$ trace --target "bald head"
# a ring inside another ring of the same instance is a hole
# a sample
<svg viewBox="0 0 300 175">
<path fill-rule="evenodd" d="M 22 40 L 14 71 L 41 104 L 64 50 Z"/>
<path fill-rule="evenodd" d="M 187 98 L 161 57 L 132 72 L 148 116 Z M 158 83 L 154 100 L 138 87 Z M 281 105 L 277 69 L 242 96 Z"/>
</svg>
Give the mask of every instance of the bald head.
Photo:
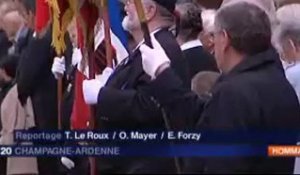
<svg viewBox="0 0 300 175">
<path fill-rule="evenodd" d="M 12 11 L 10 12 L 9 12 L 3 16 L 3 28 L 7 35 L 7 36 L 11 41 L 14 40 L 18 31 L 24 24 L 24 20 L 20 15 L 18 11 Z"/>
<path fill-rule="evenodd" d="M 0 1 L 0 15 L 2 16 L 9 12 L 17 10 L 17 8 L 16 4 L 12 1 Z"/>
<path fill-rule="evenodd" d="M 5 15 L 10 12 L 13 11 L 15 11 L 17 7 L 16 8 L 16 4 L 11 1 L 6 1 L 2 0 L 1 2 L 0 0 L 0 29 L 3 29 L 3 19 L 4 15 Z"/>
</svg>

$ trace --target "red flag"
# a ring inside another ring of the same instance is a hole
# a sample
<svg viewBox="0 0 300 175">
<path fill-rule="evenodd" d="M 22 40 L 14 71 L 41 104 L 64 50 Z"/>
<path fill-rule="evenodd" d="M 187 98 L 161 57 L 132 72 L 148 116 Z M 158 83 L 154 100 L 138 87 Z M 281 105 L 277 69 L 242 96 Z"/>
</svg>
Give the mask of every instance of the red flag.
<svg viewBox="0 0 300 175">
<path fill-rule="evenodd" d="M 81 37 L 81 40 L 79 41 L 79 45 L 83 46 L 80 48 L 92 48 L 94 36 L 94 27 L 97 21 L 99 16 L 99 12 L 98 8 L 95 4 L 85 0 L 82 5 L 79 11 L 80 11 L 77 21 L 78 21 L 78 26 Z"/>
<path fill-rule="evenodd" d="M 82 50 L 83 54 L 82 62 L 88 63 L 87 57 L 89 52 L 94 50 L 93 44 L 94 36 L 94 27 L 97 21 L 99 12 L 97 7 L 92 3 L 86 0 L 85 0 L 79 10 L 79 14 L 77 18 L 78 40 L 78 47 Z M 75 85 L 75 95 L 72 114 L 71 117 L 71 123 L 72 129 L 86 129 L 90 126 L 87 125 L 91 117 L 91 113 L 90 106 L 85 103 L 83 95 L 82 86 L 84 80 L 88 78 L 84 73 L 77 70 L 76 74 Z M 83 64 L 82 71 L 88 66 Z"/>
<path fill-rule="evenodd" d="M 86 104 L 84 100 L 82 86 L 83 82 L 86 78 L 83 73 L 82 73 L 78 70 L 76 71 L 75 86 L 75 92 L 74 90 L 75 95 L 72 113 L 71 118 L 71 125 L 72 129 L 78 130 L 82 129 L 86 129 L 88 128 L 88 124 L 90 117 L 90 109 L 88 105 Z"/>
<path fill-rule="evenodd" d="M 50 17 L 50 8 L 46 0 L 36 0 L 36 9 L 35 26 L 35 31 L 39 34 L 45 31 L 49 27 L 51 22 Z"/>
</svg>

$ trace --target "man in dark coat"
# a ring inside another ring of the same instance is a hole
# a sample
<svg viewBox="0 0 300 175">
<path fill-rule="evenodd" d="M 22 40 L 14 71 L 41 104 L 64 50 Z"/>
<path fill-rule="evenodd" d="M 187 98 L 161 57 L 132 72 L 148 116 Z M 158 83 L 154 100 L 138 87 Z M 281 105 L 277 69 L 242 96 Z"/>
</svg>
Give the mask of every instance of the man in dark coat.
<svg viewBox="0 0 300 175">
<path fill-rule="evenodd" d="M 201 42 L 198 38 L 199 34 L 203 30 L 201 14 L 201 8 L 196 3 L 190 2 L 180 2 L 182 3 L 177 3 L 176 8 L 177 12 L 179 12 L 180 16 L 179 30 L 178 33 L 177 40 L 180 45 L 185 57 L 188 62 L 189 68 L 190 82 L 194 76 L 199 72 L 204 71 L 218 71 L 216 63 L 214 57 L 204 50 Z"/>
<path fill-rule="evenodd" d="M 185 90 L 180 87 L 181 82 L 175 75 L 169 67 L 169 60 L 159 45 L 154 44 L 154 50 L 144 45 L 140 48 L 143 55 L 143 65 L 145 72 L 157 79 L 152 83 L 153 89 L 152 94 L 171 115 L 171 117 L 185 116 L 191 118 L 194 122 L 198 119 L 197 128 L 212 131 L 240 131 L 239 134 L 255 131 L 270 131 L 283 130 L 288 131 L 299 128 L 300 122 L 300 109 L 295 92 L 285 77 L 282 67 L 279 63 L 279 57 L 271 46 L 271 31 L 270 22 L 265 12 L 256 6 L 245 2 L 239 2 L 224 7 L 218 11 L 216 19 L 215 44 L 215 49 L 218 66 L 223 74 L 212 91 L 212 97 L 207 103 L 189 91 Z M 195 168 L 200 167 L 196 172 L 213 173 L 293 173 L 294 158 L 270 158 L 262 156 L 258 157 L 250 157 L 240 156 L 228 158 L 204 158 L 201 161 L 193 163 L 193 169 L 188 169 L 189 172 L 195 172 Z M 292 140 L 273 140 L 270 144 L 297 144 Z M 196 117 L 201 115 L 200 120 Z M 268 144 L 271 141 L 265 140 Z"/>
<path fill-rule="evenodd" d="M 132 34 L 139 46 L 133 51 L 131 56 L 120 63 L 109 79 L 107 83 L 96 80 L 84 81 L 83 88 L 85 100 L 88 104 L 97 104 L 97 117 L 99 125 L 99 129 L 129 129 L 133 130 L 140 129 L 165 129 L 165 125 L 161 111 L 155 102 L 147 93 L 151 77 L 145 74 L 142 67 L 142 58 L 138 48 L 143 42 L 143 34 L 139 26 L 139 22 L 136 11 L 136 7 L 132 1 L 126 1 L 125 8 L 127 15 L 123 21 L 123 27 Z M 177 74 L 188 87 L 187 78 L 188 80 L 186 63 L 176 39 L 168 29 L 173 23 L 173 17 L 172 13 L 175 8 L 175 1 L 171 0 L 156 0 L 154 1 L 142 1 L 145 8 L 149 29 L 151 33 L 160 43 L 169 56 L 172 58 L 172 66 Z M 172 159 L 142 158 L 124 158 L 100 159 L 98 166 L 101 173 L 175 173 L 174 162 Z M 183 128 L 186 122 L 177 120 L 178 121 L 170 121 L 172 128 Z"/>
<path fill-rule="evenodd" d="M 51 45 L 52 37 L 52 33 L 49 29 L 43 38 L 39 38 L 32 35 L 25 50 L 22 54 L 20 59 L 17 77 L 19 99 L 22 104 L 24 104 L 29 96 L 32 101 L 37 129 L 44 130 L 53 130 L 57 129 L 57 83 L 51 71 L 52 64 L 55 53 Z M 38 165 L 39 173 L 47 175 L 58 174 L 60 160 L 57 158 L 46 158 L 40 157 L 38 160 Z M 19 1 L 23 14 L 26 15 L 27 26 L 34 30 L 35 4 L 35 0 L 22 0 Z"/>
</svg>

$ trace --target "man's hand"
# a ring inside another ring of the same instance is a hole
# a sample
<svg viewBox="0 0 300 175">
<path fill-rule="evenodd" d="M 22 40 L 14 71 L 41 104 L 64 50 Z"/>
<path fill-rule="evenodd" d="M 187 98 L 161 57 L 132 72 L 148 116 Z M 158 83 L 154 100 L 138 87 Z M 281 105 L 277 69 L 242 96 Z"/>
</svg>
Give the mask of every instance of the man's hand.
<svg viewBox="0 0 300 175">
<path fill-rule="evenodd" d="M 170 66 L 170 60 L 166 54 L 164 50 L 152 34 L 151 38 L 153 49 L 144 44 L 140 47 L 140 49 L 142 56 L 142 62 L 144 71 L 153 79 L 154 79 L 161 73 Z"/>
<path fill-rule="evenodd" d="M 75 167 L 75 163 L 70 159 L 66 157 L 62 157 L 61 159 L 61 163 L 67 168 L 69 169 L 69 170 L 74 168 Z"/>
<path fill-rule="evenodd" d="M 106 84 L 109 78 L 113 72 L 113 69 L 109 67 L 106 67 L 103 71 L 101 75 L 97 76 L 97 79 L 104 83 L 104 86 Z"/>
<path fill-rule="evenodd" d="M 72 65 L 74 66 L 78 64 L 79 64 L 82 59 L 83 55 L 82 57 L 82 53 L 80 49 L 79 48 L 75 48 L 73 49 L 72 60 Z"/>
<path fill-rule="evenodd" d="M 91 105 L 97 104 L 98 99 L 98 95 L 100 91 L 106 84 L 109 78 L 113 72 L 113 69 L 108 67 L 104 69 L 103 73 L 96 78 L 97 79 L 89 80 L 84 80 L 83 85 L 83 93 L 86 104 Z"/>
<path fill-rule="evenodd" d="M 53 62 L 51 70 L 56 79 L 58 79 L 62 77 L 65 71 L 65 57 L 55 57 L 54 60 L 54 62 Z"/>
<path fill-rule="evenodd" d="M 84 80 L 83 83 L 83 93 L 85 102 L 89 105 L 93 105 L 97 104 L 98 99 L 98 95 L 101 89 L 104 85 L 100 80 L 96 79 L 91 79 L 93 80 Z"/>
</svg>

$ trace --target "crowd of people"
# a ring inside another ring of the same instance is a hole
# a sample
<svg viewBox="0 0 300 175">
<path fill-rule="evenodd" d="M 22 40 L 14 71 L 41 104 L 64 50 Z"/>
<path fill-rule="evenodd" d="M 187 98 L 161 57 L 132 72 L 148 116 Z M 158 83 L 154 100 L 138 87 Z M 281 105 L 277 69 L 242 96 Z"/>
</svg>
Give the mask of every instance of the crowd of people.
<svg viewBox="0 0 300 175">
<path fill-rule="evenodd" d="M 107 67 L 105 59 L 105 44 L 102 43 L 104 30 L 100 16 L 95 28 L 95 44 L 94 53 L 88 55 L 95 60 L 95 79 L 89 79 L 89 68 L 82 49 L 78 45 L 79 36 L 75 18 L 69 26 L 66 38 L 67 49 L 63 55 L 57 55 L 52 45 L 52 32 L 51 27 L 40 36 L 35 32 L 36 0 L 0 0 L 0 95 L 1 109 L 0 131 L 0 145 L 9 145 L 22 144 L 14 141 L 13 132 L 17 130 L 56 130 L 89 129 L 91 115 L 95 112 L 95 130 L 138 130 L 149 129 L 172 130 L 189 130 L 198 129 L 212 131 L 233 131 L 238 132 L 290 130 L 296 131 L 300 124 L 300 4 L 294 3 L 278 7 L 274 0 L 224 0 L 219 9 L 206 9 L 198 1 L 188 0 L 141 0 L 143 5 L 153 48 L 144 43 L 144 32 L 141 28 L 134 0 L 121 0 L 124 11 L 121 23 L 128 35 L 129 43 L 126 49 L 118 47 L 118 42 L 113 36 L 112 41 L 114 47 L 114 66 Z M 96 157 L 97 174 L 110 173 L 131 173 L 135 174 L 156 173 L 284 173 L 300 173 L 300 161 L 294 158 L 273 158 L 262 156 L 250 157 L 239 156 L 235 157 L 199 157 L 175 159 L 171 157 L 166 158 L 148 157 L 117 157 L 113 158 Z M 0 161 L 0 175 L 63 175 L 90 174 L 90 160 L 86 157 L 51 157 L 25 158 L 3 157 Z M 61 106 L 58 108 L 57 83 L 62 79 L 64 92 Z M 62 117 L 62 126 L 58 126 L 58 111 Z M 297 144 L 296 137 L 293 143 L 281 142 L 271 144 Z M 90 106 L 97 109 L 92 112 Z M 43 145 L 52 145 L 43 141 Z"/>
</svg>

